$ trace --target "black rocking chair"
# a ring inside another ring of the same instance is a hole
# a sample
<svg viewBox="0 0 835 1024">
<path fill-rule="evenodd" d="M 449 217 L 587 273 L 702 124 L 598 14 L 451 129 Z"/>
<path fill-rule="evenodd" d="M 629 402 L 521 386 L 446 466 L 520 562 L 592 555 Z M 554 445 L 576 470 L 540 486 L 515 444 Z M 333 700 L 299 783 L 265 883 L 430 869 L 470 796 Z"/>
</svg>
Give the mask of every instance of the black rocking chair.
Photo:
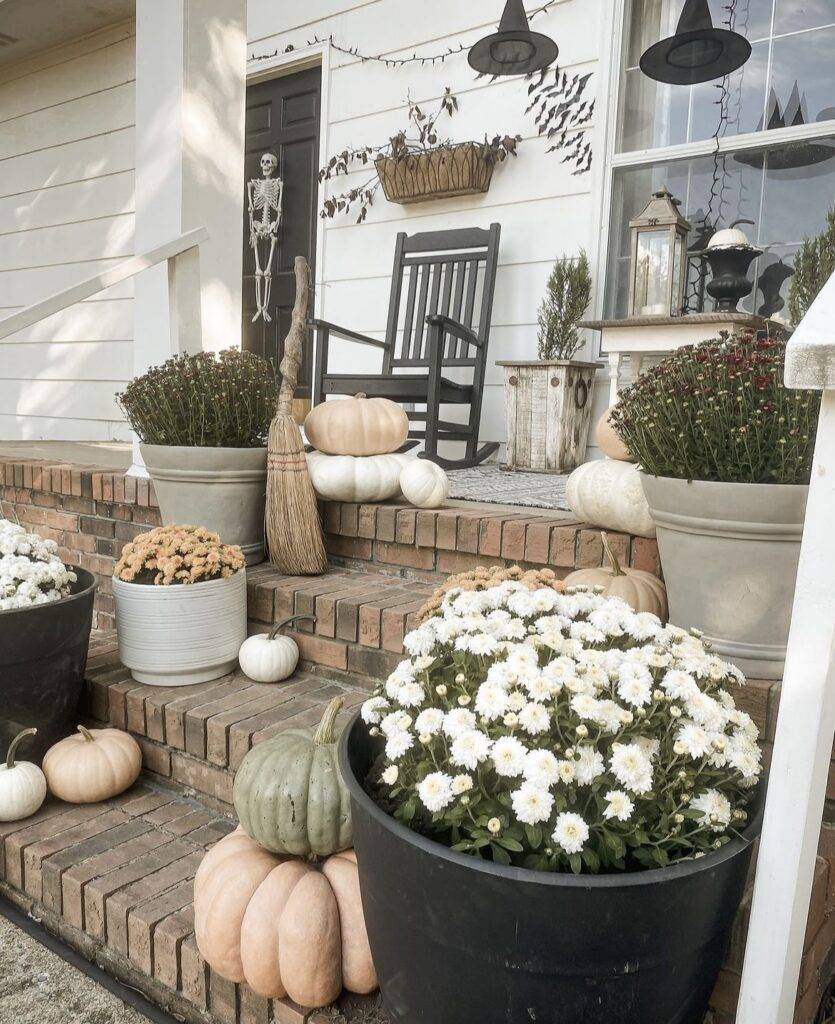
<svg viewBox="0 0 835 1024">
<path fill-rule="evenodd" d="M 425 423 L 424 429 L 410 429 L 408 448 L 424 440 L 422 456 L 446 468 L 474 467 L 498 449 L 498 442 L 477 447 L 501 225 L 492 223 L 490 229 L 466 229 L 397 235 L 385 342 L 377 340 L 318 319 L 309 321 L 317 333 L 313 398 L 314 406 L 332 395 L 353 395 L 361 392 L 370 397 L 384 397 L 411 405 L 425 405 L 426 412 L 406 409 L 411 423 Z M 330 335 L 382 349 L 382 373 L 375 375 L 328 372 Z M 459 460 L 442 458 L 437 452 L 440 441 L 466 442 L 465 458 Z M 464 424 L 440 419 L 441 405 L 468 405 L 468 420 Z M 473 377 L 468 384 L 452 378 L 468 375 L 471 369 Z"/>
</svg>

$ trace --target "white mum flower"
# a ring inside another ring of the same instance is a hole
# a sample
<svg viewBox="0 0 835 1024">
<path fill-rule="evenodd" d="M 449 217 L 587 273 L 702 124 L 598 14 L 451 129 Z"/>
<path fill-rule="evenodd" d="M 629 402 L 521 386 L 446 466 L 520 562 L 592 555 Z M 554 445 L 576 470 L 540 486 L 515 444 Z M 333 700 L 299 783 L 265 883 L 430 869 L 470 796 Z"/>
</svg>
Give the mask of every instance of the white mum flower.
<svg viewBox="0 0 835 1024">
<path fill-rule="evenodd" d="M 364 702 L 361 709 L 361 716 L 364 722 L 369 725 L 379 725 L 382 719 L 382 712 L 389 710 L 390 705 L 387 700 L 381 696 L 373 696 Z"/>
<path fill-rule="evenodd" d="M 562 812 L 557 817 L 555 827 L 552 838 L 555 843 L 568 854 L 580 853 L 589 837 L 589 827 L 581 815 L 571 812 Z"/>
<path fill-rule="evenodd" d="M 405 716 L 403 710 L 394 710 L 383 716 L 380 722 L 380 727 L 381 731 L 384 735 L 388 736 L 395 732 L 404 730 L 402 721 Z"/>
<path fill-rule="evenodd" d="M 540 787 L 548 788 L 559 780 L 558 758 L 549 750 L 545 749 L 532 750 L 527 754 L 523 771 L 524 778 Z"/>
<path fill-rule="evenodd" d="M 393 786 L 397 781 L 399 773 L 399 769 L 397 765 L 389 765 L 382 774 L 382 782 L 387 785 Z"/>
<path fill-rule="evenodd" d="M 595 698 L 586 693 L 577 693 L 570 699 L 570 707 L 581 719 L 593 721 L 600 712 L 600 702 Z"/>
<path fill-rule="evenodd" d="M 443 724 L 443 731 L 452 741 L 465 732 L 476 728 L 476 719 L 474 714 L 466 708 L 456 708 L 446 713 Z"/>
<path fill-rule="evenodd" d="M 570 626 L 569 633 L 570 638 L 577 640 L 583 643 L 592 644 L 603 643 L 606 639 L 606 634 L 602 631 L 588 622 L 582 621 L 576 621 Z"/>
<path fill-rule="evenodd" d="M 460 774 L 453 777 L 452 788 L 453 795 L 459 796 L 472 790 L 474 784 L 472 778 L 468 775 L 464 774 Z"/>
<path fill-rule="evenodd" d="M 453 796 L 452 786 L 453 780 L 450 775 L 439 771 L 428 774 L 417 787 L 418 796 L 425 807 L 433 814 L 443 810 L 452 802 Z"/>
<path fill-rule="evenodd" d="M 554 693 L 554 685 L 550 679 L 541 673 L 536 673 L 522 679 L 522 683 L 532 701 L 542 703 L 548 701 Z"/>
<path fill-rule="evenodd" d="M 450 750 L 450 760 L 454 765 L 471 770 L 475 770 L 480 762 L 485 761 L 490 752 L 491 741 L 487 735 L 474 729 L 462 733 L 453 741 Z"/>
<path fill-rule="evenodd" d="M 517 790 L 511 793 L 512 806 L 517 819 L 523 823 L 533 825 L 549 819 L 553 806 L 554 798 L 548 790 L 526 780 Z"/>
<path fill-rule="evenodd" d="M 518 713 L 528 702 L 525 694 L 519 690 L 513 690 L 508 695 L 508 709 L 512 712 Z"/>
<path fill-rule="evenodd" d="M 536 614 L 538 610 L 534 592 L 524 588 L 513 593 L 507 600 L 507 607 L 513 614 L 522 618 L 529 618 Z"/>
<path fill-rule="evenodd" d="M 497 649 L 497 639 L 488 633 L 481 632 L 459 636 L 455 642 L 456 649 L 463 650 L 476 655 L 487 656 L 494 654 Z"/>
<path fill-rule="evenodd" d="M 677 700 L 687 700 L 696 696 L 701 692 L 693 677 L 688 673 L 675 669 L 667 671 L 661 681 L 661 686 L 670 697 Z"/>
<path fill-rule="evenodd" d="M 479 688 L 476 694 L 475 705 L 475 712 L 487 721 L 492 721 L 503 716 L 508 709 L 508 695 L 506 689 L 497 683 L 485 682 Z"/>
<path fill-rule="evenodd" d="M 419 706 L 425 701 L 426 695 L 424 688 L 419 682 L 410 682 L 402 685 L 397 692 L 396 699 L 401 706 L 410 708 Z"/>
<path fill-rule="evenodd" d="M 693 722 L 684 722 L 676 734 L 675 750 L 688 756 L 692 759 L 697 760 L 711 753 L 711 738 L 705 729 Z"/>
<path fill-rule="evenodd" d="M 418 732 L 430 736 L 436 735 L 442 729 L 444 721 L 444 712 L 438 708 L 427 708 L 418 715 L 415 721 L 415 726 Z"/>
<path fill-rule="evenodd" d="M 548 729 L 551 721 L 549 712 L 541 704 L 530 702 L 519 712 L 519 723 L 524 730 L 531 735 L 536 735 L 540 734 Z"/>
<path fill-rule="evenodd" d="M 618 732 L 624 722 L 624 709 L 614 701 L 610 700 L 598 701 L 598 706 L 593 721 L 604 729 L 607 733 L 614 733 Z"/>
<path fill-rule="evenodd" d="M 557 760 L 557 773 L 560 781 L 567 785 L 574 781 L 576 776 L 575 762 L 565 759 Z"/>
<path fill-rule="evenodd" d="M 417 671 L 425 671 L 429 669 L 436 659 L 430 655 L 422 655 L 414 659 L 413 664 L 413 668 Z"/>
<path fill-rule="evenodd" d="M 701 824 L 708 825 L 715 831 L 723 832 L 731 820 L 731 804 L 727 797 L 714 788 L 710 788 L 693 798 L 690 803 L 690 807 L 697 811 L 701 812 L 702 816 L 699 820 Z"/>
<path fill-rule="evenodd" d="M 425 624 L 411 631 L 405 635 L 403 642 L 403 646 L 406 651 L 413 656 L 427 655 L 431 653 L 435 645 L 436 639 L 432 628 Z"/>
<path fill-rule="evenodd" d="M 652 674 L 646 666 L 638 662 L 626 661 L 618 668 L 617 691 L 619 697 L 627 703 L 635 707 L 645 706 L 651 702 L 652 698 L 653 681 Z"/>
<path fill-rule="evenodd" d="M 623 744 L 614 742 L 610 759 L 610 767 L 614 776 L 625 788 L 634 793 L 641 794 L 651 791 L 653 774 L 652 763 L 645 751 L 636 743 Z"/>
<path fill-rule="evenodd" d="M 689 717 L 709 731 L 723 730 L 726 723 L 727 713 L 720 703 L 705 693 L 700 691 L 685 701 L 685 709 Z"/>
<path fill-rule="evenodd" d="M 621 821 L 627 821 L 634 810 L 634 804 L 625 791 L 618 790 L 611 790 L 604 795 L 608 805 L 604 808 L 603 817 L 608 820 L 614 818 Z"/>
<path fill-rule="evenodd" d="M 413 736 L 408 732 L 404 730 L 397 730 L 388 735 L 385 748 L 386 757 L 391 760 L 396 760 L 405 755 L 412 746 L 414 742 Z"/>
<path fill-rule="evenodd" d="M 746 781 L 754 781 L 761 772 L 761 759 L 762 755 L 759 747 L 744 734 L 737 732 L 729 739 L 727 750 L 727 762 L 740 773 Z"/>
<path fill-rule="evenodd" d="M 574 763 L 576 782 L 581 786 L 591 785 L 605 770 L 605 762 L 601 752 L 588 744 L 578 747 L 576 759 Z"/>
<path fill-rule="evenodd" d="M 502 737 L 494 742 L 491 755 L 495 770 L 498 775 L 505 777 L 515 777 L 523 774 L 526 765 L 527 749 L 516 737 Z"/>
</svg>

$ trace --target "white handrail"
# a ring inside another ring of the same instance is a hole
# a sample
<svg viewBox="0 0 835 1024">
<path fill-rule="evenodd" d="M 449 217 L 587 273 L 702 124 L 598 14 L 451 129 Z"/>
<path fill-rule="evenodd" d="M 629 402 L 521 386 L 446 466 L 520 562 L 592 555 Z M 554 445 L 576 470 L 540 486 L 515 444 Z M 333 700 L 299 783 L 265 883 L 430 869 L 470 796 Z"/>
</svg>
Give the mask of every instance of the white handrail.
<svg viewBox="0 0 835 1024">
<path fill-rule="evenodd" d="M 191 230 L 140 255 L 131 257 L 115 266 L 58 292 L 0 320 L 0 341 L 9 336 L 116 284 L 195 248 L 210 236 L 205 226 Z"/>
</svg>

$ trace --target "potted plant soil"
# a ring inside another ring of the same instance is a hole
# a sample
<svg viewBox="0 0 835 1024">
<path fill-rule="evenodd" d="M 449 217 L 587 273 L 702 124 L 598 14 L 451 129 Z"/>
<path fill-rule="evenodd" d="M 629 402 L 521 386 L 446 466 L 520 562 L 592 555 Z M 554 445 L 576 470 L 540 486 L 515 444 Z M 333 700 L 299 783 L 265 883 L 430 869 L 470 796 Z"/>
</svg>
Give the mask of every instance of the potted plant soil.
<svg viewBox="0 0 835 1024">
<path fill-rule="evenodd" d="M 789 390 L 782 385 L 785 341 L 746 333 L 679 349 L 623 391 L 610 420 L 641 468 L 643 486 L 656 527 L 661 561 L 668 592 L 670 620 L 685 626 L 700 626 L 716 650 L 753 678 L 778 679 L 782 677 L 820 401 L 819 393 Z"/>
<path fill-rule="evenodd" d="M 582 250 L 576 260 L 562 258 L 556 262 L 548 279 L 547 292 L 539 311 L 539 359 L 532 361 L 498 361 L 496 365 L 504 367 L 507 435 L 506 469 L 545 472 L 569 472 L 584 460 L 589 430 L 593 395 L 592 390 L 597 364 L 573 359 L 581 344 L 577 326 L 589 303 L 591 280 L 586 253 Z"/>
<path fill-rule="evenodd" d="M 442 1018 L 461 1024 L 499 1024 L 530 1019 L 542 1024 L 588 1024 L 589 1020 L 632 1024 L 702 1024 L 760 828 L 757 729 L 733 701 L 742 674 L 708 651 L 700 637 L 589 590 L 569 590 L 518 572 L 506 579 L 483 572 L 448 588 L 403 643 L 409 655 L 365 704 L 342 739 L 340 766 L 349 788 L 365 918 L 385 1006 L 393 1021 L 411 1024 Z"/>
<path fill-rule="evenodd" d="M 218 536 L 202 527 L 172 525 L 145 532 L 124 547 L 112 580 L 120 658 L 137 682 L 153 685 L 176 686 L 208 681 L 231 672 L 237 664 L 238 652 L 246 636 L 246 585 L 245 560 L 240 547 L 221 543 Z"/>
<path fill-rule="evenodd" d="M 140 451 L 154 486 L 164 524 L 198 522 L 243 549 L 248 565 L 260 562 L 265 558 L 264 530 L 267 466 L 266 440 L 277 397 L 274 373 L 268 361 L 252 353 L 231 349 L 216 354 L 209 352 L 174 357 L 131 381 L 117 400 L 141 442 Z"/>
<path fill-rule="evenodd" d="M 78 567 L 65 565 L 57 555 L 57 543 L 27 532 L 22 526 L 0 518 L 0 757 L 5 757 L 10 742 L 25 728 L 35 727 L 38 733 L 27 746 L 27 756 L 39 762 L 48 748 L 75 727 L 86 662 L 97 582 L 92 573 Z"/>
</svg>

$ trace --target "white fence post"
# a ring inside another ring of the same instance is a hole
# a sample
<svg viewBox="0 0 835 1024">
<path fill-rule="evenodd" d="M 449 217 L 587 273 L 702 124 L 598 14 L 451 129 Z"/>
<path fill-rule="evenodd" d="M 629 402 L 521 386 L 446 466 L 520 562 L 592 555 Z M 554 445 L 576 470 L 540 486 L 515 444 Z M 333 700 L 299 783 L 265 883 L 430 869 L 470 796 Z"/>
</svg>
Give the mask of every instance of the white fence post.
<svg viewBox="0 0 835 1024">
<path fill-rule="evenodd" d="M 786 386 L 823 392 L 772 761 L 736 1024 L 792 1024 L 835 725 L 835 275 L 831 276 L 788 344 L 785 377 Z"/>
</svg>

